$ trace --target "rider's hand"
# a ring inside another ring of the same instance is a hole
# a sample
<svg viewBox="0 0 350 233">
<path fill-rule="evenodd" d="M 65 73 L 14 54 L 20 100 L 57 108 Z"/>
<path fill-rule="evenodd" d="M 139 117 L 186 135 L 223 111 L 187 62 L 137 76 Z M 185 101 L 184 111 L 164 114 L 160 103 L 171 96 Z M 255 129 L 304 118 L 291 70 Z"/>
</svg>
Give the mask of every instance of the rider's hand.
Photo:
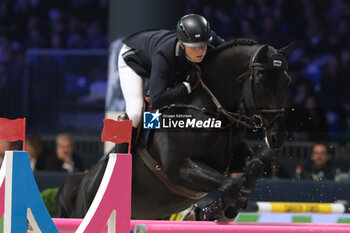
<svg viewBox="0 0 350 233">
<path fill-rule="evenodd" d="M 194 69 L 192 69 L 186 73 L 185 81 L 189 83 L 191 87 L 191 89 L 195 89 L 194 88 L 196 85 L 198 81 L 198 74 L 196 70 Z"/>
</svg>

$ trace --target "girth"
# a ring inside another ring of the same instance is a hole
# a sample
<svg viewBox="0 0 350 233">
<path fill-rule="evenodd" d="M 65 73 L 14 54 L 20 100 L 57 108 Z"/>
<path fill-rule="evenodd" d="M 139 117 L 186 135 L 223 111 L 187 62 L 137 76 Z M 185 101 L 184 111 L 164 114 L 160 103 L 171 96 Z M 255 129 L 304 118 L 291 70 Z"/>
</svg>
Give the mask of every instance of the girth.
<svg viewBox="0 0 350 233">
<path fill-rule="evenodd" d="M 158 162 L 157 163 L 149 153 L 146 148 L 142 147 L 137 149 L 138 154 L 141 158 L 144 163 L 161 182 L 172 192 L 180 196 L 186 197 L 186 198 L 194 200 L 198 200 L 202 198 L 208 194 L 205 192 L 201 192 L 192 190 L 183 186 L 173 184 L 169 179 L 168 177 Z"/>
</svg>

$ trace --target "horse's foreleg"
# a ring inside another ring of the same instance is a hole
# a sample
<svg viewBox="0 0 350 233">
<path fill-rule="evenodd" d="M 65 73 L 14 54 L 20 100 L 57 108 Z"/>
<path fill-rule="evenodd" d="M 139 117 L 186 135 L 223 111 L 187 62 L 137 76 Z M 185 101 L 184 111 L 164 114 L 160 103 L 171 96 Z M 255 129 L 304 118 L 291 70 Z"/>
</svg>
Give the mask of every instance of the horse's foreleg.
<svg viewBox="0 0 350 233">
<path fill-rule="evenodd" d="M 210 197 L 206 198 L 202 203 L 197 206 L 202 216 L 200 218 L 204 220 L 213 220 L 220 216 L 224 210 L 230 206 L 237 198 L 238 193 L 238 186 L 236 180 L 229 176 L 225 176 L 221 173 L 205 164 L 188 159 L 180 166 L 171 166 L 171 171 L 169 168 L 165 170 L 168 175 L 170 180 L 175 184 L 182 185 L 195 190 L 208 192 L 212 191 Z"/>
<path fill-rule="evenodd" d="M 233 150 L 233 155 L 229 169 L 229 173 L 240 172 L 244 172 L 243 181 L 239 191 L 226 197 L 226 199 L 231 198 L 229 202 L 230 204 L 225 211 L 224 218 L 232 219 L 238 214 L 239 210 L 246 207 L 249 197 L 258 178 L 262 175 L 264 171 L 264 167 L 262 162 L 257 158 L 254 155 L 245 142 L 238 137 L 233 137 L 233 144 L 232 152 Z M 214 210 L 217 209 L 217 205 L 220 205 L 220 200 L 216 194 L 216 200 L 212 197 L 206 198 L 197 205 L 201 211 L 200 212 L 199 217 L 203 220 L 212 220 Z M 221 188 L 225 189 L 224 187 Z"/>
<path fill-rule="evenodd" d="M 243 181 L 241 186 L 237 193 L 231 194 L 227 197 L 225 201 L 225 195 L 219 196 L 220 195 L 215 195 L 216 191 L 213 191 L 206 197 L 197 204 L 198 209 L 197 210 L 199 219 L 208 221 L 216 219 L 220 221 L 232 221 L 237 215 L 240 210 L 246 208 L 247 203 L 250 195 L 258 178 L 260 178 L 263 173 L 264 169 L 263 163 L 257 158 L 255 158 L 248 162 L 247 166 L 247 170 L 243 178 Z M 228 198 L 232 198 L 231 199 L 229 206 L 223 205 L 222 200 L 226 203 Z M 224 213 L 219 211 L 220 208 L 225 209 Z"/>
<path fill-rule="evenodd" d="M 257 180 L 258 179 L 263 175 L 264 169 L 264 165 L 261 160 L 257 158 L 253 158 L 248 162 L 247 167 L 246 173 L 245 173 L 243 182 L 240 188 L 237 200 L 234 204 L 230 205 L 225 211 L 225 216 L 230 219 L 234 218 L 238 214 L 239 210 L 246 207 L 248 200 L 249 197 L 252 191 Z"/>
</svg>

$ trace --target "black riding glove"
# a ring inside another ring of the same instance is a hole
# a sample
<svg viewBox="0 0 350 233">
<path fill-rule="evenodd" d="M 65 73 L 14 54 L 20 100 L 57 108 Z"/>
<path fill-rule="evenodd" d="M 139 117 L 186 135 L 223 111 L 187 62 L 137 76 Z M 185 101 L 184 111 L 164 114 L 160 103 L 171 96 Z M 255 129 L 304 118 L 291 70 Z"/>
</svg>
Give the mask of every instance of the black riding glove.
<svg viewBox="0 0 350 233">
<path fill-rule="evenodd" d="M 196 70 L 194 69 L 192 69 L 186 73 L 186 83 L 187 81 L 190 85 L 192 90 L 195 87 L 198 81 L 198 74 Z"/>
</svg>

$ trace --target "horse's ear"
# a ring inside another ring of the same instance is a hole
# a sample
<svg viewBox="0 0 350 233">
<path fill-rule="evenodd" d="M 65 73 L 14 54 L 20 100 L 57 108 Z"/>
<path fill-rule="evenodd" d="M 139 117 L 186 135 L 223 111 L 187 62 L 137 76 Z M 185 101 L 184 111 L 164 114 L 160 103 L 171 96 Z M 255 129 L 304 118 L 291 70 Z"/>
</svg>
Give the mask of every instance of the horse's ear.
<svg viewBox="0 0 350 233">
<path fill-rule="evenodd" d="M 260 50 L 256 56 L 254 63 L 255 62 L 263 63 L 263 64 L 267 62 L 268 58 L 268 45 L 264 45 Z"/>
<path fill-rule="evenodd" d="M 288 56 L 293 49 L 295 45 L 295 41 L 294 41 L 290 43 L 286 46 L 278 50 L 278 52 L 285 56 L 286 57 Z"/>
</svg>

